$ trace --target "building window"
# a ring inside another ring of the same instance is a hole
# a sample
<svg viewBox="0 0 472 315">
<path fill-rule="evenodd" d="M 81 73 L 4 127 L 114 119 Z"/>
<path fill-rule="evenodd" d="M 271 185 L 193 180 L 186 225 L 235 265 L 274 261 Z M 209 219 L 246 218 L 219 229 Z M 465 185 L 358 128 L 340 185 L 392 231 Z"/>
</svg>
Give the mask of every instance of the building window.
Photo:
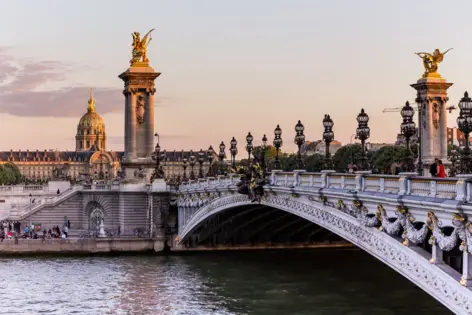
<svg viewBox="0 0 472 315">
<path fill-rule="evenodd" d="M 86 148 L 89 148 L 90 146 L 90 141 L 87 141 L 86 144 Z"/>
</svg>

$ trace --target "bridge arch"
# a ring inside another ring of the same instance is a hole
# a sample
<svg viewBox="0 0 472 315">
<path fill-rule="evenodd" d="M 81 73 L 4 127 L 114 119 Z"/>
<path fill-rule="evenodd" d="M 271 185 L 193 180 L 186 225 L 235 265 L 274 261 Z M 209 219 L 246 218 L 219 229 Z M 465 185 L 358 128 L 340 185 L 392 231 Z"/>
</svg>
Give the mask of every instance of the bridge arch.
<svg viewBox="0 0 472 315">
<path fill-rule="evenodd" d="M 310 200 L 307 198 L 275 194 L 264 197 L 261 204 L 293 214 L 316 224 L 340 236 L 378 259 L 407 278 L 456 313 L 465 314 L 472 314 L 472 303 L 470 290 L 459 284 L 460 276 L 450 273 L 445 269 L 430 263 L 423 253 L 415 247 L 404 246 L 401 242 L 376 228 L 365 226 L 355 218 L 334 208 Z M 228 194 L 213 199 L 204 205 L 199 201 L 200 208 L 195 212 L 185 224 L 179 234 L 179 242 L 183 241 L 197 228 L 208 219 L 215 215 L 230 209 L 253 204 L 245 195 L 233 194 Z M 182 202 L 181 207 L 188 207 L 192 204 L 188 200 Z"/>
</svg>

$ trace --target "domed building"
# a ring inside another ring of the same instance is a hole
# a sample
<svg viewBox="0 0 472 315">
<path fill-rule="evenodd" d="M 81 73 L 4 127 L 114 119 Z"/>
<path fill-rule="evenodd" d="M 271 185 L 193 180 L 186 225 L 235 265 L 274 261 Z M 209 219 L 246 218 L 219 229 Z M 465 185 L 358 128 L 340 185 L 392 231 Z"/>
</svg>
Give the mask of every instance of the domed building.
<svg viewBox="0 0 472 315">
<path fill-rule="evenodd" d="M 106 181 L 118 177 L 124 152 L 106 151 L 107 139 L 104 120 L 96 111 L 96 103 L 91 90 L 88 101 L 87 112 L 80 118 L 75 138 L 75 151 L 37 150 L 0 151 L 0 165 L 8 163 L 14 163 L 26 179 L 36 181 L 46 181 L 57 178 L 76 180 L 87 178 Z M 170 179 L 179 177 L 184 178 L 190 178 L 197 177 L 200 173 L 207 175 L 209 168 L 208 158 L 200 165 L 197 161 L 193 167 L 188 163 L 193 155 L 196 160 L 204 152 L 206 158 L 207 151 L 178 151 L 168 152 L 164 151 L 160 153 L 161 166 L 163 167 L 164 177 Z M 217 160 L 217 154 L 213 152 L 213 161 Z"/>
<path fill-rule="evenodd" d="M 96 111 L 96 102 L 92 95 L 91 90 L 88 102 L 87 111 L 80 119 L 77 127 L 75 151 L 39 150 L 25 150 L 0 152 L 0 164 L 13 163 L 18 167 L 21 173 L 26 179 L 38 181 L 46 181 L 55 178 L 65 178 L 73 180 L 78 180 L 85 177 L 101 180 L 111 179 L 117 176 L 123 152 L 106 152 L 106 138 L 105 125 L 103 119 Z"/>
<path fill-rule="evenodd" d="M 92 95 L 92 88 L 90 91 L 90 97 L 88 101 L 87 113 L 82 116 L 77 127 L 76 142 L 76 151 L 106 151 L 106 138 L 105 125 L 102 118 L 96 111 L 95 101 Z"/>
</svg>

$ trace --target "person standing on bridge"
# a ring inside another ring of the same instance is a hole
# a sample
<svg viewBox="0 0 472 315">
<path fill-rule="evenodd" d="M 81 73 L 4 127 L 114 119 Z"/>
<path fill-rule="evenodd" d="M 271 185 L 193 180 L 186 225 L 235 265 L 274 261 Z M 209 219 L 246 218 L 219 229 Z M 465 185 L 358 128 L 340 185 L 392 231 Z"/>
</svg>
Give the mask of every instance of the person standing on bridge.
<svg viewBox="0 0 472 315">
<path fill-rule="evenodd" d="M 446 176 L 444 165 L 443 166 L 442 160 L 438 160 L 438 166 L 437 164 L 438 171 L 437 169 L 437 174 L 436 176 L 440 178 L 445 178 Z"/>
<path fill-rule="evenodd" d="M 439 159 L 437 158 L 435 158 L 434 163 L 433 162 L 430 166 L 430 170 L 429 171 L 432 177 L 436 177 L 438 173 L 438 164 L 437 166 Z"/>
</svg>

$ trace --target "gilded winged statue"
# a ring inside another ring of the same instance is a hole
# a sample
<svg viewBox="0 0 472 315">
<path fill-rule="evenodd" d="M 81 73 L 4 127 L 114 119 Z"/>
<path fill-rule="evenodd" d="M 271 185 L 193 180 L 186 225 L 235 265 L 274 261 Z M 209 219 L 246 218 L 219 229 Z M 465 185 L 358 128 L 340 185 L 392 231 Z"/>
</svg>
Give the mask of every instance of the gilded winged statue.
<svg viewBox="0 0 472 315">
<path fill-rule="evenodd" d="M 438 64 L 442 62 L 446 53 L 452 49 L 451 47 L 450 49 L 449 49 L 442 53 L 437 49 L 434 50 L 433 54 L 428 53 L 424 52 L 414 53 L 417 55 L 423 60 L 423 64 L 425 69 L 425 73 L 423 74 L 423 78 L 430 77 L 439 77 L 441 76 L 437 73 L 438 65 Z"/>
<path fill-rule="evenodd" d="M 152 38 L 151 32 L 155 29 L 152 29 L 141 39 L 139 32 L 132 32 L 133 41 L 132 46 L 133 47 L 132 54 L 132 58 L 130 61 L 131 66 L 142 65 L 146 66 L 149 64 L 149 60 L 147 57 L 147 48 Z"/>
</svg>

